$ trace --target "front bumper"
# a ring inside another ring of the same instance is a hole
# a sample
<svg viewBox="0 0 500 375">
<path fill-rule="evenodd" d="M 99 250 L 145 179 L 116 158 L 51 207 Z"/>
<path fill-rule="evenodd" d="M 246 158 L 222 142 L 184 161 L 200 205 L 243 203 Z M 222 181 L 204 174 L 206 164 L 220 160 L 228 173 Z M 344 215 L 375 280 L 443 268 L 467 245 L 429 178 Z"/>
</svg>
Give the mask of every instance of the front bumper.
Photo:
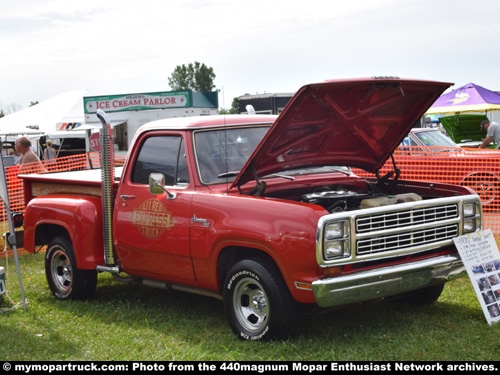
<svg viewBox="0 0 500 375">
<path fill-rule="evenodd" d="M 454 254 L 405 264 L 360 272 L 353 274 L 318 280 L 312 283 L 312 288 L 318 305 L 322 307 L 331 307 L 389 297 L 449 281 L 452 276 L 457 277 L 461 276 L 466 271 L 459 254 Z"/>
</svg>

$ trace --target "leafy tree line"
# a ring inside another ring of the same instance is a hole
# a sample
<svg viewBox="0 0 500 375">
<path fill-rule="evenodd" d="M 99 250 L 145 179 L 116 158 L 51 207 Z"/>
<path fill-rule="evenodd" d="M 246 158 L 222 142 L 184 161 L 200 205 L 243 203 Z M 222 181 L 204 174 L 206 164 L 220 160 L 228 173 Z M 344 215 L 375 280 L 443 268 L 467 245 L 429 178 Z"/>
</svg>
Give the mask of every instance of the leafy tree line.
<svg viewBox="0 0 500 375">
<path fill-rule="evenodd" d="M 176 66 L 176 67 L 171 75 L 168 79 L 168 83 L 171 89 L 175 91 L 182 90 L 190 90 L 198 92 L 210 92 L 216 90 L 214 82 L 216 76 L 212 67 L 208 67 L 204 64 L 196 61 L 185 66 L 185 64 Z M 234 98 L 230 109 L 222 109 L 218 112 L 222 114 L 233 114 L 238 113 L 238 99 Z"/>
<path fill-rule="evenodd" d="M 199 92 L 212 92 L 216 87 L 214 84 L 214 80 L 216 76 L 212 68 L 200 63 L 196 61 L 194 64 L 190 63 L 187 65 L 177 65 L 174 71 L 168 79 L 168 84 L 173 91 L 192 89 L 191 90 Z"/>
</svg>

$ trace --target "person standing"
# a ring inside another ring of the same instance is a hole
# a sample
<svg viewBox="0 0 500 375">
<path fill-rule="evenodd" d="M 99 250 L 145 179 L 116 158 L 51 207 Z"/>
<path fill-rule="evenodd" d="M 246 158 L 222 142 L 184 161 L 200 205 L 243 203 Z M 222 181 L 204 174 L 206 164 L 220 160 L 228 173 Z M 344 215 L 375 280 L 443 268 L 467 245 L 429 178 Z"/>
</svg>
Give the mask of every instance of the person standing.
<svg viewBox="0 0 500 375">
<path fill-rule="evenodd" d="M 490 144 L 492 142 L 493 142 L 497 144 L 497 149 L 500 144 L 500 126 L 499 124 L 495 122 L 491 122 L 491 124 L 489 120 L 483 120 L 480 124 L 481 129 L 486 130 L 487 132 L 486 137 L 483 141 L 479 148 L 484 148 Z"/>
<path fill-rule="evenodd" d="M 15 140 L 15 150 L 21 154 L 21 157 L 19 163 L 19 172 L 24 174 L 29 173 L 42 173 L 46 172 L 45 168 L 44 168 L 42 163 L 38 157 L 31 149 L 31 142 L 29 138 L 24 136 L 19 138 Z"/>
<path fill-rule="evenodd" d="M 44 159 L 46 163 L 51 163 L 55 162 L 56 155 L 56 151 L 55 148 L 54 148 L 51 140 L 47 140 L 46 143 L 46 147 L 44 150 Z"/>
<path fill-rule="evenodd" d="M 22 154 L 16 150 L 11 150 L 9 154 L 13 156 L 14 164 L 15 165 L 19 164 Z"/>
</svg>

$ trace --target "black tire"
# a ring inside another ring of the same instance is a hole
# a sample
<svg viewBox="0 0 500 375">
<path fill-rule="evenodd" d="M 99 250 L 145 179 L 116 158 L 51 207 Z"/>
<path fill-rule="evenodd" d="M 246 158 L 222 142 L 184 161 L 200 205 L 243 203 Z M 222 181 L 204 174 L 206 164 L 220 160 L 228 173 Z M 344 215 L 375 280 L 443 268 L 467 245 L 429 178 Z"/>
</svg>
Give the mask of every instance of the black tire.
<svg viewBox="0 0 500 375">
<path fill-rule="evenodd" d="M 45 257 L 45 271 L 48 284 L 51 291 L 56 298 L 61 299 L 83 300 L 91 298 L 95 292 L 97 284 L 97 271 L 93 270 L 82 270 L 78 269 L 76 264 L 73 247 L 69 240 L 59 237 L 52 240 L 48 247 Z"/>
<path fill-rule="evenodd" d="M 397 297 L 396 300 L 399 303 L 414 305 L 428 305 L 434 303 L 440 296 L 444 288 L 445 284 L 443 283 L 435 285 L 423 288 L 415 291 L 409 292 Z"/>
<path fill-rule="evenodd" d="M 225 280 L 223 296 L 225 314 L 231 328 L 240 339 L 247 340 L 286 340 L 295 332 L 298 321 L 298 309 L 278 269 L 272 261 L 264 259 L 248 259 L 240 261 L 232 267 Z"/>
</svg>

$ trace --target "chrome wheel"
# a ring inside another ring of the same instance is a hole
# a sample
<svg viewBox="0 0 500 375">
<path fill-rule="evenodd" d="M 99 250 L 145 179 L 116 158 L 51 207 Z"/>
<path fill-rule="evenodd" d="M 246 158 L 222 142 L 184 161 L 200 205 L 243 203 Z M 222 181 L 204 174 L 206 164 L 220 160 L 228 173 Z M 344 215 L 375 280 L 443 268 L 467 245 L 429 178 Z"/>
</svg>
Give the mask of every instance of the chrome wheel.
<svg viewBox="0 0 500 375">
<path fill-rule="evenodd" d="M 68 239 L 61 237 L 57 237 L 52 240 L 48 247 L 45 257 L 45 269 L 47 281 L 52 292 L 57 299 L 87 299 L 93 296 L 96 289 L 97 281 L 97 271 L 94 269 L 87 270 L 78 268 L 72 244 Z"/>
<path fill-rule="evenodd" d="M 51 277 L 54 283 L 54 287 L 58 289 L 59 293 L 66 295 L 71 289 L 73 278 L 72 268 L 71 263 L 65 253 L 60 250 L 56 250 L 58 251 L 54 251 L 51 257 L 50 262 Z"/>
<path fill-rule="evenodd" d="M 241 340 L 260 340 L 287 339 L 296 331 L 298 320 L 298 308 L 289 291 L 284 280 L 277 267 L 272 260 L 263 257 L 258 258 L 239 260 L 229 271 L 225 278 L 223 296 L 225 314 L 233 331 Z"/>
<path fill-rule="evenodd" d="M 268 299 L 264 290 L 261 284 L 251 278 L 245 278 L 236 283 L 235 290 L 233 297 L 233 306 L 236 318 L 241 325 L 245 329 L 251 332 L 256 332 L 261 330 L 266 324 L 268 318 L 269 310 Z"/>
</svg>

